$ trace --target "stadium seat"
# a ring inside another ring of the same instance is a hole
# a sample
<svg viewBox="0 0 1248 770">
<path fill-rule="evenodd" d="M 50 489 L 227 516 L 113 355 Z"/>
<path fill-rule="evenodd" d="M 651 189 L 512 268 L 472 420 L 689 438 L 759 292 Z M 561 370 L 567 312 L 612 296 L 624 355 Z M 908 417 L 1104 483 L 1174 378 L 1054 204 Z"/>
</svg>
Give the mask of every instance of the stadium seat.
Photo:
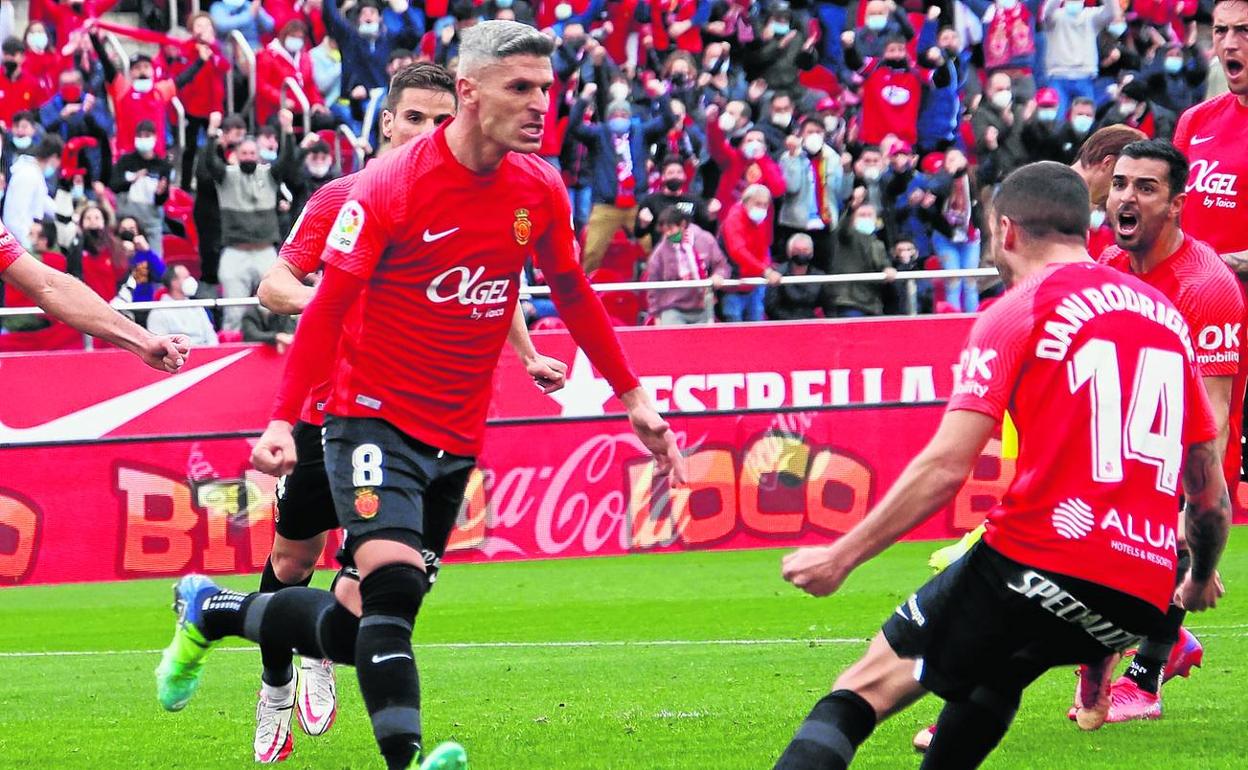
<svg viewBox="0 0 1248 770">
<path fill-rule="evenodd" d="M 193 251 L 198 249 L 199 238 L 193 217 L 194 197 L 189 193 L 176 186 L 170 186 L 168 198 L 164 206 L 164 212 L 166 219 L 172 220 L 181 225 L 186 234 L 185 239 Z M 168 246 L 166 245 L 166 255 Z"/>
<path fill-rule="evenodd" d="M 30 352 L 56 350 L 80 350 L 84 347 L 83 334 L 60 322 L 54 322 L 47 328 L 35 331 L 17 332 L 0 334 L 0 352 Z"/>
<path fill-rule="evenodd" d="M 171 268 L 175 265 L 182 265 L 186 267 L 189 273 L 197 279 L 201 277 L 201 262 L 199 252 L 189 240 L 170 234 L 165 234 L 162 239 L 163 245 L 163 257 L 167 268 Z"/>
<path fill-rule="evenodd" d="M 639 290 L 628 292 L 608 292 L 599 295 L 606 311 L 616 326 L 638 326 L 641 313 L 647 304 L 644 292 Z M 604 265 L 590 275 L 590 281 L 595 284 L 604 283 L 626 282 L 634 280 L 631 268 L 627 272 L 608 266 L 604 260 Z"/>
<path fill-rule="evenodd" d="M 220 330 L 217 335 L 218 337 L 218 341 L 223 344 L 235 343 L 239 343 L 243 342 L 243 337 L 241 331 L 235 330 Z"/>
<path fill-rule="evenodd" d="M 546 331 L 566 329 L 567 327 L 564 321 L 556 316 L 548 316 L 535 321 L 531 327 L 532 331 Z"/>
</svg>

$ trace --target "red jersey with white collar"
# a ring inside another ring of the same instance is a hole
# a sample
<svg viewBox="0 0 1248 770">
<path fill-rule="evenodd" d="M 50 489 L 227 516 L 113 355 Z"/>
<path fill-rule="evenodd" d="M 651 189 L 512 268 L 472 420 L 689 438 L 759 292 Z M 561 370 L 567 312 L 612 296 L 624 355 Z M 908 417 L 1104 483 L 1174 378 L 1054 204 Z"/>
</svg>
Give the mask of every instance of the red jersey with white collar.
<svg viewBox="0 0 1248 770">
<path fill-rule="evenodd" d="M 1248 381 L 1248 359 L 1243 354 L 1244 342 L 1245 300 L 1243 290 L 1235 275 L 1210 246 L 1190 236 L 1185 236 L 1182 247 L 1148 273 L 1133 274 L 1128 253 L 1113 245 L 1100 256 L 1101 263 L 1135 276 L 1163 293 L 1183 315 L 1193 334 L 1198 372 L 1203 377 L 1233 377 L 1229 419 L 1229 435 L 1224 460 L 1224 471 L 1229 489 L 1235 490 L 1239 483 L 1242 450 L 1241 441 L 1245 386 Z"/>
<path fill-rule="evenodd" d="M 947 409 L 977 411 L 999 421 L 1007 408 L 1018 426 L 1020 441 L 1017 472 L 1002 502 L 990 512 L 984 541 L 1007 557 L 1036 568 L 1095 582 L 1148 602 L 1164 611 L 1171 599 L 1176 575 L 1178 503 L 1185 446 L 1215 438 L 1216 424 L 1198 374 L 1188 328 L 1183 316 L 1161 292 L 1114 269 L 1089 262 L 1052 266 L 1009 291 L 977 319 L 960 360 L 956 387 Z"/>
<path fill-rule="evenodd" d="M 7 229 L 0 225 L 0 273 L 2 273 L 25 253 L 19 242 Z"/>
<path fill-rule="evenodd" d="M 1248 152 L 1248 107 L 1243 106 L 1235 95 L 1229 92 L 1189 109 L 1182 115 L 1176 127 L 1173 143 L 1189 160 L 1189 175 L 1186 187 L 1187 197 L 1182 214 L 1182 230 L 1207 243 L 1220 255 L 1248 250 Z"/>
<path fill-rule="evenodd" d="M 321 257 L 330 230 L 355 181 L 355 174 L 333 179 L 321 187 L 310 197 L 283 244 L 278 256 L 305 274 L 316 272 L 321 267 Z M 309 394 L 300 416 L 300 420 L 316 425 L 323 425 L 325 404 L 330 390 L 330 383 L 326 381 L 314 387 Z"/>
<path fill-rule="evenodd" d="M 580 268 L 568 197 L 557 170 L 536 156 L 508 152 L 494 172 L 479 175 L 462 166 L 449 149 L 445 135 L 450 120 L 433 132 L 383 156 L 361 172 L 329 235 L 322 261 L 366 284 L 343 322 L 327 412 L 336 416 L 380 418 L 422 442 L 458 455 L 475 455 L 481 449 L 494 369 L 511 323 L 525 260 L 532 255 L 547 278 L 559 312 L 576 340 L 618 394 L 638 387 L 603 309 Z"/>
</svg>

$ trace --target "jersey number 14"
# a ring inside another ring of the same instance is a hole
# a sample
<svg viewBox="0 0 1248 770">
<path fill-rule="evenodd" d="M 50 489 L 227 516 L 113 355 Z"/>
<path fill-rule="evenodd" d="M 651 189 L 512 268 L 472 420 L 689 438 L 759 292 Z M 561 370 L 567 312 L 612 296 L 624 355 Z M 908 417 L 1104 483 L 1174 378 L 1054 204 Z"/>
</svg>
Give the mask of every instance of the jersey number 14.
<svg viewBox="0 0 1248 770">
<path fill-rule="evenodd" d="M 1184 410 L 1184 357 L 1177 352 L 1145 347 L 1140 350 L 1134 383 L 1131 389 L 1124 430 L 1122 386 L 1117 345 L 1108 340 L 1096 338 L 1087 341 L 1068 362 L 1069 384 L 1073 395 L 1090 382 L 1091 413 L 1092 477 L 1096 482 L 1122 482 L 1124 460 L 1136 460 L 1157 468 L 1157 489 L 1167 494 L 1177 494 L 1183 452 L 1182 433 Z"/>
</svg>

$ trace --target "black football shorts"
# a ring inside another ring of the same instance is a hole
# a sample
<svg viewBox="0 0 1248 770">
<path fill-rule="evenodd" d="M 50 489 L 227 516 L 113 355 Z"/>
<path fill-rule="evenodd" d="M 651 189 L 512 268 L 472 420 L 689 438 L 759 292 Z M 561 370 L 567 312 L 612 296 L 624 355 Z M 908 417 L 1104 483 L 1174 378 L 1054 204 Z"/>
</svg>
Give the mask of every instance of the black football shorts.
<svg viewBox="0 0 1248 770">
<path fill-rule="evenodd" d="M 1109 654 L 1137 643 L 1161 624 L 1165 614 L 1145 601 L 1099 585 L 1038 570 L 1009 559 L 982 542 L 946 570 L 928 581 L 896 609 L 881 629 L 885 637 L 898 656 L 916 659 L 915 678 L 928 690 L 947 700 L 963 700 L 977 687 L 1011 684 L 1020 690 L 1045 671 L 1056 666 L 1099 662 Z"/>
<path fill-rule="evenodd" d="M 278 534 L 290 540 L 306 540 L 339 526 L 325 466 L 320 426 L 301 421 L 292 428 L 297 455 L 297 463 L 291 473 L 278 480 L 275 529 Z"/>
<path fill-rule="evenodd" d="M 453 455 L 407 436 L 385 420 L 369 418 L 345 418 L 329 416 L 324 431 L 325 462 L 339 523 L 346 531 L 346 546 L 340 560 L 345 567 L 355 567 L 351 557 L 360 544 L 376 538 L 401 542 L 423 553 L 431 583 L 435 576 L 460 510 L 476 458 Z"/>
</svg>

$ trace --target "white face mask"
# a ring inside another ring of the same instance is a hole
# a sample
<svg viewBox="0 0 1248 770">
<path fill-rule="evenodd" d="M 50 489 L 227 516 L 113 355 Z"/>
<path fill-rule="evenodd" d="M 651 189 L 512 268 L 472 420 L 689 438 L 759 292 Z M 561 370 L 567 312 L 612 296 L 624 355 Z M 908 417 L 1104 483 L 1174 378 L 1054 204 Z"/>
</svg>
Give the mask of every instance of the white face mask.
<svg viewBox="0 0 1248 770">
<path fill-rule="evenodd" d="M 133 89 L 140 94 L 144 94 L 150 92 L 155 84 L 151 78 L 141 78 L 133 81 Z"/>
<path fill-rule="evenodd" d="M 1133 114 L 1139 106 L 1137 102 L 1133 101 L 1122 101 L 1124 102 L 1119 102 L 1117 108 L 1121 115 L 1126 116 Z"/>
<path fill-rule="evenodd" d="M 808 134 L 803 140 L 803 146 L 806 151 L 812 155 L 820 152 L 824 146 L 824 141 L 823 137 L 817 134 Z"/>
<path fill-rule="evenodd" d="M 991 103 L 997 108 L 1001 110 L 1007 109 L 1012 102 L 1013 98 L 1011 91 L 1007 90 L 1002 90 L 993 94 L 990 98 Z"/>
<path fill-rule="evenodd" d="M 1091 212 L 1090 219 L 1090 229 L 1097 230 L 1103 225 L 1106 218 L 1106 212 L 1100 209 L 1096 209 Z"/>
<path fill-rule="evenodd" d="M 767 209 L 759 208 L 747 208 L 747 217 L 756 224 L 761 224 L 766 218 L 768 213 Z"/>
<path fill-rule="evenodd" d="M 864 168 L 863 175 L 865 180 L 869 182 L 874 182 L 878 181 L 882 173 L 881 169 L 874 166 Z"/>
<path fill-rule="evenodd" d="M 765 152 L 765 146 L 762 142 L 752 141 L 744 144 L 742 149 L 745 156 L 748 159 L 754 160 L 762 157 Z"/>
<path fill-rule="evenodd" d="M 145 154 L 154 152 L 156 141 L 155 136 L 148 136 L 146 137 L 136 137 L 134 141 L 134 147 L 137 152 Z"/>
<path fill-rule="evenodd" d="M 610 86 L 609 91 L 610 101 L 627 101 L 630 93 L 629 85 L 622 83 L 617 83 Z"/>
<path fill-rule="evenodd" d="M 725 113 L 719 117 L 718 123 L 720 130 L 726 133 L 732 131 L 735 127 L 738 119 L 730 113 Z"/>
<path fill-rule="evenodd" d="M 567 3 L 560 3 L 555 6 L 555 16 L 558 21 L 563 21 L 571 17 L 572 13 L 572 6 Z"/>
<path fill-rule="evenodd" d="M 783 128 L 789 126 L 792 121 L 792 113 L 788 112 L 780 112 L 771 114 L 771 122 L 778 127 Z"/>
<path fill-rule="evenodd" d="M 368 37 L 378 37 L 380 25 L 379 22 L 367 22 L 359 24 L 359 31 L 361 35 Z"/>
<path fill-rule="evenodd" d="M 195 296 L 198 290 L 198 281 L 192 276 L 188 276 L 181 281 L 181 290 L 186 297 L 191 298 Z"/>
<path fill-rule="evenodd" d="M 46 34 L 41 32 L 31 33 L 27 38 L 27 44 L 32 50 L 38 53 L 45 51 L 48 45 L 48 38 Z"/>
<path fill-rule="evenodd" d="M 288 37 L 283 42 L 284 47 L 290 54 L 298 54 L 303 50 L 305 43 L 304 39 L 301 37 Z"/>
<path fill-rule="evenodd" d="M 277 158 L 278 154 L 277 150 L 265 148 L 263 148 L 258 151 L 260 162 L 273 163 Z"/>
<path fill-rule="evenodd" d="M 325 164 L 309 164 L 307 168 L 309 172 L 313 177 L 322 178 L 329 174 L 333 164 L 327 163 Z"/>
</svg>

